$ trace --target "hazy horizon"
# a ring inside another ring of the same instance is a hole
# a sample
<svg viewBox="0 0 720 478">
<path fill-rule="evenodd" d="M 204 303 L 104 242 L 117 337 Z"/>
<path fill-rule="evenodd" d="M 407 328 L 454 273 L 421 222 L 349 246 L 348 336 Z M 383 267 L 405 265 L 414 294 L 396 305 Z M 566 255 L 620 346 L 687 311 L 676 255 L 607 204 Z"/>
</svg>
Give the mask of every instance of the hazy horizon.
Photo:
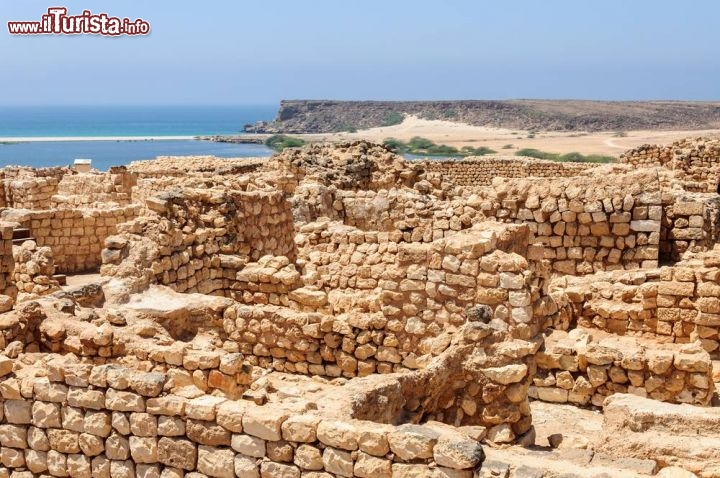
<svg viewBox="0 0 720 478">
<path fill-rule="evenodd" d="M 611 0 L 596 5 L 560 0 L 551 4 L 517 0 L 487 4 L 468 0 L 383 2 L 371 0 L 356 4 L 319 0 L 311 4 L 277 0 L 254 4 L 219 0 L 203 8 L 186 0 L 163 4 L 130 0 L 117 4 L 72 0 L 63 3 L 73 15 L 86 9 L 132 19 L 142 18 L 152 25 L 148 36 L 110 38 L 91 35 L 68 36 L 50 35 L 28 36 L 10 35 L 5 25 L 8 21 L 39 20 L 52 4 L 35 0 L 20 2 L 5 2 L 1 17 L 4 30 L 0 37 L 4 60 L 0 76 L 3 106 L 85 105 L 90 106 L 147 105 L 275 105 L 284 99 L 370 100 L 382 101 L 535 99 L 542 100 L 657 101 L 720 101 L 720 58 L 716 53 L 720 32 L 709 19 L 720 15 L 720 3 L 702 0 L 690 7 L 667 0 L 626 2 Z"/>
</svg>

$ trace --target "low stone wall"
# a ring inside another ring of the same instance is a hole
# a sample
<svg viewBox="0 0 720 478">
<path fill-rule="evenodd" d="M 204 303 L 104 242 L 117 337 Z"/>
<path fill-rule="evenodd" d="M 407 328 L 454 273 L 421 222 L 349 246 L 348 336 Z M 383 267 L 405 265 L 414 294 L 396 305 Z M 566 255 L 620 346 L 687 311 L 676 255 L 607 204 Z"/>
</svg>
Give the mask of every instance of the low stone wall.
<svg viewBox="0 0 720 478">
<path fill-rule="evenodd" d="M 135 176 L 127 171 L 124 167 L 116 167 L 105 173 L 84 173 L 64 176 L 58 185 L 56 195 L 52 197 L 52 207 L 74 207 L 87 206 L 99 203 L 114 203 L 120 205 L 128 205 L 131 200 L 131 190 L 136 181 Z"/>
<path fill-rule="evenodd" d="M 710 192 L 716 192 L 719 186 L 718 167 L 720 163 L 720 139 L 700 138 L 687 138 L 666 146 L 660 145 L 644 145 L 629 151 L 620 156 L 619 162 L 629 164 L 638 167 L 647 167 L 658 166 L 665 167 L 673 171 L 676 179 L 682 184 L 683 188 L 689 191 Z"/>
<path fill-rule="evenodd" d="M 531 233 L 528 257 L 531 261 L 548 260 L 559 274 L 583 275 L 605 270 L 647 268 L 657 267 L 663 216 L 663 203 L 657 176 L 645 171 L 627 173 L 626 167 L 620 167 L 624 172 L 620 183 L 598 178 L 593 175 L 557 179 L 551 187 L 547 180 L 535 178 L 519 179 L 496 178 L 491 187 L 467 188 L 455 199 L 440 200 L 419 192 L 402 194 L 397 191 L 338 191 L 327 203 L 334 210 L 326 216 L 338 215 L 344 223 L 365 230 L 400 234 L 400 240 L 406 242 L 429 242 L 456 234 L 486 220 L 528 224 Z M 606 166 L 606 177 L 615 177 L 614 166 Z"/>
<path fill-rule="evenodd" d="M 599 334 L 576 329 L 569 334 L 556 330 L 545 340 L 544 349 L 536 356 L 538 372 L 529 391 L 530 397 L 544 401 L 559 403 L 570 403 L 583 406 L 591 404 L 600 408 L 608 396 L 617 393 L 629 393 L 665 402 L 709 405 L 713 395 L 714 388 L 710 356 L 698 344 L 678 345 L 641 344 L 636 339 L 612 337 L 591 337 Z"/>
<path fill-rule="evenodd" d="M 494 178 L 499 177 L 515 178 L 538 177 L 547 177 L 551 178 L 576 176 L 581 172 L 597 166 L 591 163 L 572 163 L 548 161 L 536 159 L 514 157 L 510 158 L 496 157 L 471 157 L 460 160 L 428 160 L 413 162 L 421 167 L 424 171 L 432 173 L 439 173 L 443 180 L 452 182 L 461 186 L 470 186 L 491 185 Z"/>
<path fill-rule="evenodd" d="M 699 257 L 653 271 L 641 271 L 624 277 L 616 276 L 598 276 L 593 278 L 592 284 L 582 281 L 569 283 L 569 287 L 560 289 L 564 297 L 558 301 L 568 300 L 572 307 L 572 321 L 584 327 L 599 329 L 621 335 L 645 336 L 667 342 L 686 343 L 699 340 L 704 349 L 715 356 L 720 350 L 720 265 L 710 252 Z"/>
<path fill-rule="evenodd" d="M 684 193 L 672 198 L 672 201 L 664 201 L 663 210 L 663 222 L 661 230 L 661 259 L 667 261 L 680 261 L 686 252 L 698 253 L 712 249 L 720 237 L 720 198 L 715 194 L 690 194 Z"/>
<path fill-rule="evenodd" d="M 49 176 L 47 177 L 29 177 L 31 178 L 20 177 L 16 179 L 6 179 L 2 181 L 0 191 L 3 197 L 0 203 L 1 207 L 37 210 L 41 210 L 50 208 L 52 203 L 51 199 L 57 192 L 59 181 L 56 177 Z"/>
<path fill-rule="evenodd" d="M 138 206 L 127 206 L 113 209 L 55 209 L 40 211 L 29 211 L 25 210 L 7 211 L 1 214 L 4 220 L 16 223 L 21 227 L 30 229 L 30 235 L 40 247 L 51 247 L 58 273 L 75 273 L 97 269 L 102 264 L 101 253 L 105 238 L 116 233 L 118 225 L 138 216 L 142 209 Z"/>
<path fill-rule="evenodd" d="M 69 364 L 51 368 L 47 377 L 27 377 L 21 382 L 11 374 L 13 360 L 4 359 L 0 371 L 6 378 L 2 381 L 3 415 L 0 427 L 1 460 L 4 466 L 16 472 L 28 471 L 35 476 L 47 473 L 53 476 L 110 476 L 119 478 L 180 476 L 189 471 L 216 478 L 317 475 L 370 477 L 387 476 L 423 476 L 432 472 L 455 477 L 471 477 L 484 458 L 481 446 L 476 440 L 445 428 L 426 425 L 392 426 L 363 421 L 322 417 L 274 404 L 259 406 L 247 401 L 234 401 L 211 396 L 202 396 L 190 399 L 167 393 L 168 377 L 162 373 L 138 373 L 116 367 Z"/>
</svg>

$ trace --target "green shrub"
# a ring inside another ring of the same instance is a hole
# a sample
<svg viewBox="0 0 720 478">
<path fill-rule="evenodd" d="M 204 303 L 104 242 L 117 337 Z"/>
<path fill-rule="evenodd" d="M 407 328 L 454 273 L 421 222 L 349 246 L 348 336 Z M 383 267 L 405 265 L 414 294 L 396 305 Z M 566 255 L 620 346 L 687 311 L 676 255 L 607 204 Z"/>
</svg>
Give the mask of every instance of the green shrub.
<svg viewBox="0 0 720 478">
<path fill-rule="evenodd" d="M 511 149 L 515 146 L 512 144 L 507 144 L 503 146 L 502 149 Z"/>
<path fill-rule="evenodd" d="M 388 138 L 383 141 L 384 145 L 397 154 L 404 154 L 407 150 L 407 145 L 401 141 L 395 138 Z"/>
<path fill-rule="evenodd" d="M 408 143 L 409 148 L 412 150 L 426 150 L 432 148 L 436 144 L 428 139 L 416 136 L 411 139 Z"/>
<path fill-rule="evenodd" d="M 270 137 L 265 141 L 265 145 L 272 149 L 276 151 L 282 151 L 287 148 L 302 147 L 305 143 L 304 139 L 285 136 L 287 135 L 278 134 Z"/>
<path fill-rule="evenodd" d="M 558 155 L 556 154 L 544 152 L 537 149 L 531 148 L 526 148 L 520 150 L 515 153 L 516 156 L 521 156 L 530 157 L 538 159 L 553 160 L 558 160 Z"/>
<path fill-rule="evenodd" d="M 578 162 L 601 163 L 607 163 L 614 162 L 615 158 L 611 156 L 601 155 L 584 155 L 577 152 L 573 152 L 565 154 L 552 153 L 546 152 L 531 148 L 527 148 L 516 152 L 516 156 L 521 156 L 530 157 L 538 159 L 566 162 Z"/>
<path fill-rule="evenodd" d="M 341 125 L 343 126 L 339 129 L 343 132 L 352 133 L 357 133 L 357 127 L 356 127 L 353 125 Z"/>
<path fill-rule="evenodd" d="M 384 126 L 392 126 L 400 124 L 404 121 L 404 115 L 401 114 L 396 112 L 392 112 L 388 113 L 385 119 Z"/>
<path fill-rule="evenodd" d="M 471 146 L 466 146 L 461 149 L 461 154 L 468 156 L 480 156 L 497 153 L 496 151 L 484 146 L 475 148 Z"/>
</svg>

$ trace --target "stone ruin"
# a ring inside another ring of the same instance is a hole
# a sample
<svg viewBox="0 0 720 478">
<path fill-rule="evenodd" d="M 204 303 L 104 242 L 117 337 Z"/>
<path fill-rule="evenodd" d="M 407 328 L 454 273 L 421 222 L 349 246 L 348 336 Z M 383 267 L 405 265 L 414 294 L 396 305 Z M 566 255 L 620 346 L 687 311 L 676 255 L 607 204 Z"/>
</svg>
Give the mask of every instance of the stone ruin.
<svg viewBox="0 0 720 478">
<path fill-rule="evenodd" d="M 496 157 L 446 161 L 406 161 L 382 146 L 364 142 L 312 145 L 263 160 L 167 157 L 85 174 L 66 169 L 5 168 L 0 175 L 0 477 L 201 478 L 447 477 L 720 476 L 720 414 L 715 389 L 720 351 L 720 252 L 717 248 L 720 208 L 716 187 L 720 154 L 712 141 L 700 139 L 667 148 L 647 147 L 625 154 L 619 164 L 595 166 Z M 545 410 L 604 415 L 604 423 L 583 441 L 569 439 L 582 420 L 563 421 L 544 447 L 535 426 Z"/>
</svg>

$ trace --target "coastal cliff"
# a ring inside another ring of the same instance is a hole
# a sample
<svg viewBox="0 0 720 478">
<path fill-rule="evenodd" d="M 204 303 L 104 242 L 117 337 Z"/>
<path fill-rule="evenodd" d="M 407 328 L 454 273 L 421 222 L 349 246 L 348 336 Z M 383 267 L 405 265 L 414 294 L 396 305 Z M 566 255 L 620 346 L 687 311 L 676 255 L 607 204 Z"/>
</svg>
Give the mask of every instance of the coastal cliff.
<svg viewBox="0 0 720 478">
<path fill-rule="evenodd" d="M 329 133 L 359 130 L 401 123 L 405 115 L 413 115 L 424 119 L 453 121 L 479 126 L 526 130 L 559 131 L 685 130 L 694 129 L 710 129 L 720 127 L 720 102 L 690 102 L 668 101 L 628 102 L 562 100 L 436 101 L 343 101 L 321 100 L 282 100 L 276 118 L 271 122 L 260 122 L 244 126 L 247 133 Z"/>
</svg>

